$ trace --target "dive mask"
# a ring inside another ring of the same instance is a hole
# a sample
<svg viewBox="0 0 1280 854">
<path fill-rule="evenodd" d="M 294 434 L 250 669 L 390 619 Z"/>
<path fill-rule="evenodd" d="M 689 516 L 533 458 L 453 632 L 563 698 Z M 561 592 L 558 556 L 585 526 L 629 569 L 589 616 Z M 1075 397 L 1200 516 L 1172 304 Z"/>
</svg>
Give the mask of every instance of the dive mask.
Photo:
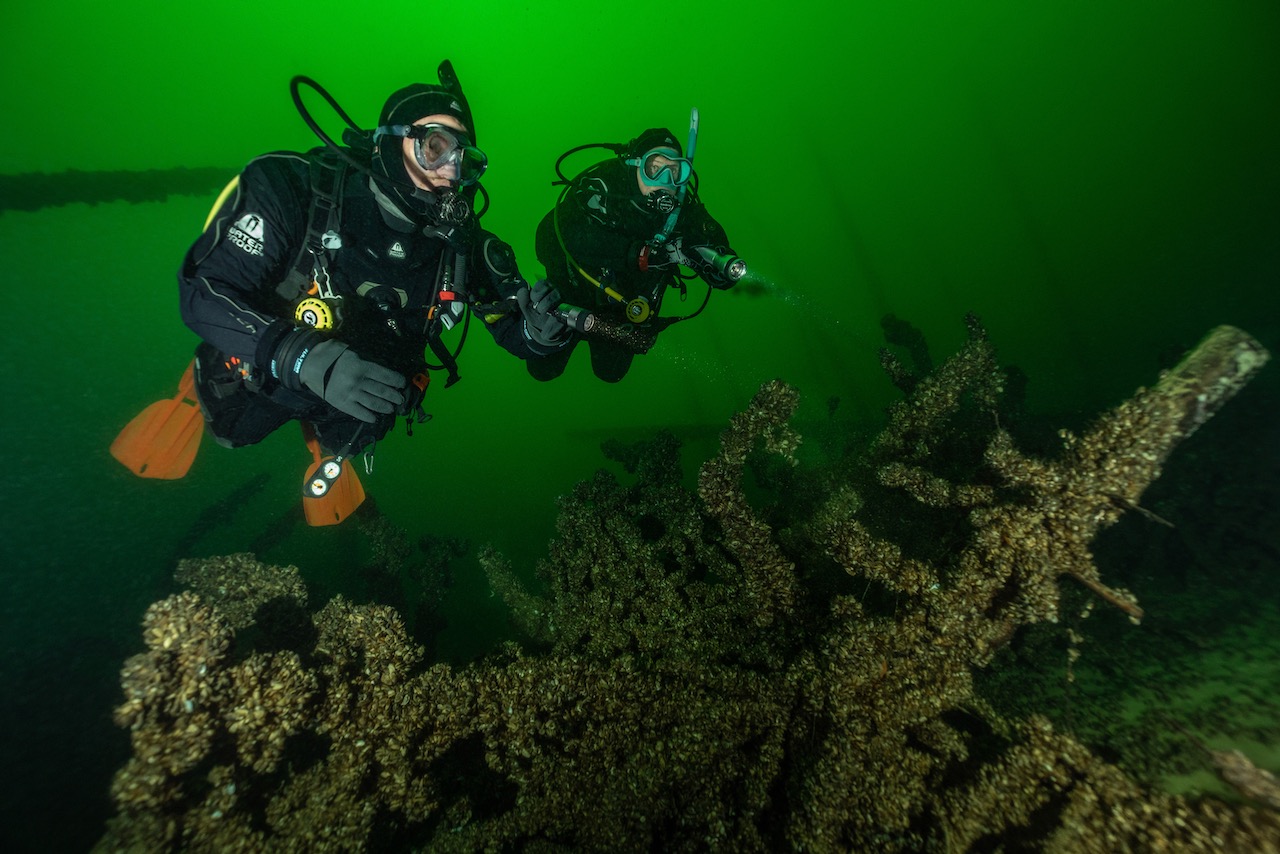
<svg viewBox="0 0 1280 854">
<path fill-rule="evenodd" d="M 455 167 L 455 180 L 459 185 L 468 186 L 477 182 L 487 168 L 487 156 L 472 144 L 465 134 L 444 125 L 429 123 L 421 125 L 397 125 L 381 126 L 375 130 L 375 140 L 384 135 L 411 138 L 414 142 L 414 153 L 416 161 L 424 170 L 440 171 L 452 163 Z"/>
<path fill-rule="evenodd" d="M 670 148 L 663 147 L 650 150 L 640 157 L 625 160 L 625 164 L 637 167 L 640 179 L 646 186 L 673 189 L 683 186 L 688 182 L 692 174 L 692 160 L 678 156 L 676 151 Z"/>
</svg>

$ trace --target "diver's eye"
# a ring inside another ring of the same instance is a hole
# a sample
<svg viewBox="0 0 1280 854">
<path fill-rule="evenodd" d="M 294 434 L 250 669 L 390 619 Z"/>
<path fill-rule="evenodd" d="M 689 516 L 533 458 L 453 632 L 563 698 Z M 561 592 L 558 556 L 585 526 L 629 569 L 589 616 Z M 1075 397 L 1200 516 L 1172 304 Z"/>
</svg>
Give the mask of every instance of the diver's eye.
<svg viewBox="0 0 1280 854">
<path fill-rule="evenodd" d="M 429 135 L 425 141 L 430 159 L 434 161 L 439 159 L 451 149 L 450 141 L 444 134 L 437 132 Z"/>
<path fill-rule="evenodd" d="M 649 161 L 647 165 L 647 173 L 650 178 L 656 178 L 661 172 L 670 168 L 672 162 L 661 156 L 654 156 Z"/>
</svg>

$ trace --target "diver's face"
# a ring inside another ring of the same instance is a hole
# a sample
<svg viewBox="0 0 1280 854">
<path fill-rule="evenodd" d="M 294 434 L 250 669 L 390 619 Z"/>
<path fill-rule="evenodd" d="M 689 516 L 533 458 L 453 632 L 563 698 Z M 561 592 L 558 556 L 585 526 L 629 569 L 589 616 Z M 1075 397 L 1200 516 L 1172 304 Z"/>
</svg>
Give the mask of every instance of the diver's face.
<svg viewBox="0 0 1280 854">
<path fill-rule="evenodd" d="M 636 168 L 636 181 L 641 192 L 645 197 L 657 192 L 673 194 L 672 188 L 647 184 L 641 179 L 641 169 L 645 169 L 645 165 Z M 650 157 L 647 165 L 656 173 L 667 167 L 675 167 L 675 160 L 658 154 Z"/>
<path fill-rule="evenodd" d="M 405 168 L 412 182 L 421 189 L 432 190 L 456 185 L 458 178 L 458 166 L 456 161 L 451 160 L 438 169 L 425 169 L 418 163 L 414 150 L 414 140 L 407 137 L 402 140 L 402 151 Z M 468 130 L 458 119 L 450 115 L 435 114 L 420 118 L 412 124 L 417 125 L 436 124 L 446 126 L 465 134 Z"/>
</svg>

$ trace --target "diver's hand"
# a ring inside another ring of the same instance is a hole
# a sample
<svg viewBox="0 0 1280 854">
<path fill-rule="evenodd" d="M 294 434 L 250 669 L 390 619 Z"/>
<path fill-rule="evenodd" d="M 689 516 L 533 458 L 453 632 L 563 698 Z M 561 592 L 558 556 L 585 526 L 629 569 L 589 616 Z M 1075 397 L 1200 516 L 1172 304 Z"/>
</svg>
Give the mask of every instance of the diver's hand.
<svg viewBox="0 0 1280 854">
<path fill-rule="evenodd" d="M 663 269 L 679 265 L 692 266 L 682 251 L 680 236 L 672 240 L 654 247 L 646 246 L 649 250 L 646 257 L 648 262 L 641 269 Z"/>
<path fill-rule="evenodd" d="M 297 330 L 286 337 L 278 349 L 273 368 L 285 386 L 294 390 L 309 389 L 339 411 L 365 422 L 374 423 L 382 416 L 395 412 L 406 401 L 402 391 L 407 383 L 401 374 L 362 358 L 341 341 L 325 338 L 313 330 Z"/>
<path fill-rule="evenodd" d="M 744 261 L 724 246 L 700 245 L 689 248 L 685 264 L 696 271 L 708 284 L 717 289 L 728 289 L 746 274 L 747 268 Z"/>
<path fill-rule="evenodd" d="M 545 280 L 538 280 L 530 290 L 528 286 L 518 289 L 516 296 L 517 302 L 524 317 L 524 333 L 527 340 L 544 354 L 562 347 L 570 340 L 570 331 L 561 319 L 552 312 L 561 302 L 560 293 Z"/>
</svg>

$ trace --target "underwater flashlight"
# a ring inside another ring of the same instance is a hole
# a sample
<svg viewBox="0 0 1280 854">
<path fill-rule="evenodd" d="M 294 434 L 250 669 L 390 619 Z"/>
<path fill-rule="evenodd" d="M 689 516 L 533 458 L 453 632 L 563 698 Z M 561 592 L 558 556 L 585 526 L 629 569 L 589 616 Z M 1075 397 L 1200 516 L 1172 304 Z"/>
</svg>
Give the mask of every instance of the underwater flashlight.
<svg viewBox="0 0 1280 854">
<path fill-rule="evenodd" d="M 551 309 L 549 313 L 575 332 L 582 333 L 589 332 L 595 325 L 595 315 L 583 308 L 567 304 L 562 304 L 557 308 Z"/>
<path fill-rule="evenodd" d="M 745 263 L 740 257 L 727 253 L 720 253 L 707 246 L 698 246 L 691 249 L 701 260 L 703 266 L 712 270 L 720 276 L 734 282 L 740 280 L 747 272 L 747 267 Z"/>
</svg>

